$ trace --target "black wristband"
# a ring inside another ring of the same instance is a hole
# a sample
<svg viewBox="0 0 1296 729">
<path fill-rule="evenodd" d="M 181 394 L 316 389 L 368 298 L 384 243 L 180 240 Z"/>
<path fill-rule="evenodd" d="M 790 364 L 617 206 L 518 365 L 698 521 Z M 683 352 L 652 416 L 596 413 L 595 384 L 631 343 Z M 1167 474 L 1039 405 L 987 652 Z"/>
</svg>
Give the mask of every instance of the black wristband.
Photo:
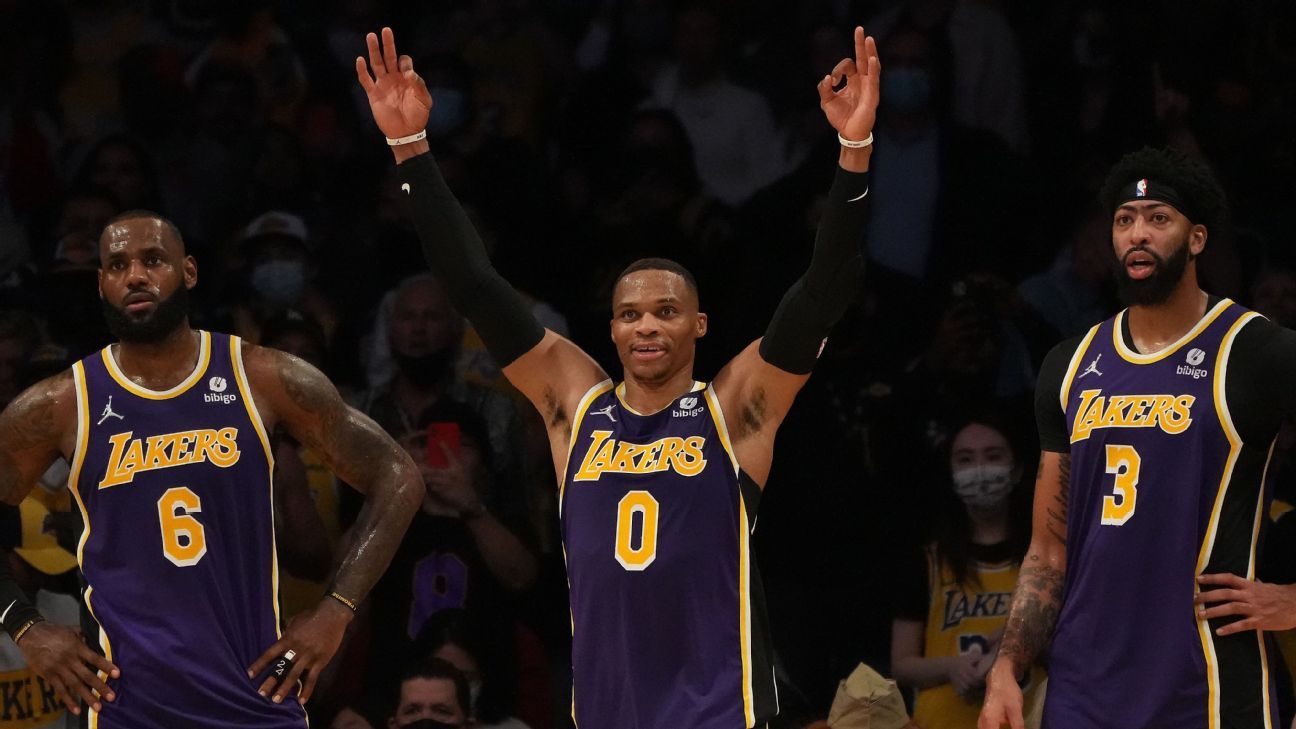
<svg viewBox="0 0 1296 729">
<path fill-rule="evenodd" d="M 12 639 L 19 630 L 33 620 L 44 619 L 38 609 L 29 601 L 27 597 L 10 576 L 6 565 L 0 572 L 0 623 Z"/>
</svg>

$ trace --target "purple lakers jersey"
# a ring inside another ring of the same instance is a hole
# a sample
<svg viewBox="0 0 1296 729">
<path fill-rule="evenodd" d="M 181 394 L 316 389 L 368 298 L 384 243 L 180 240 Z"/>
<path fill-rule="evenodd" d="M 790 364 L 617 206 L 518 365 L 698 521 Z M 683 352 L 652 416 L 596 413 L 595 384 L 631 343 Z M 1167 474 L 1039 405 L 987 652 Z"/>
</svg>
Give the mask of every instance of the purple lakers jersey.
<svg viewBox="0 0 1296 729">
<path fill-rule="evenodd" d="M 1224 390 L 1230 351 L 1238 332 L 1257 315 L 1223 299 L 1182 339 L 1154 355 L 1139 354 L 1124 338 L 1123 313 L 1092 328 L 1074 353 L 1059 394 L 1069 434 L 1071 459 L 1065 594 L 1049 656 L 1049 679 L 1044 721 L 1046 729 L 1267 728 L 1276 723 L 1263 633 L 1254 631 L 1222 637 L 1213 632 L 1220 624 L 1198 619 L 1194 600 L 1197 574 L 1227 572 L 1254 578 L 1257 545 L 1266 495 L 1265 471 L 1271 443 L 1243 444 L 1231 416 Z"/>
<path fill-rule="evenodd" d="M 749 542 L 760 490 L 738 467 L 714 390 L 701 383 L 658 413 L 636 413 L 621 398 L 622 389 L 606 381 L 587 392 L 574 417 L 570 452 L 560 495 L 560 512 L 570 588 L 573 629 L 573 717 L 579 729 L 733 729 L 754 726 L 778 711 L 760 580 L 751 559 Z"/>
<path fill-rule="evenodd" d="M 85 602 L 98 633 L 97 644 L 121 670 L 121 679 L 108 681 L 118 698 L 89 715 L 90 729 L 152 729 L 240 727 L 305 727 L 304 710 L 293 700 L 278 706 L 256 692 L 262 678 L 248 679 L 245 669 L 279 637 L 271 450 L 243 370 L 239 338 L 201 332 L 198 365 L 184 381 L 167 391 L 148 390 L 128 380 L 118 367 L 111 346 L 73 365 L 79 412 L 77 442 L 69 483 L 86 523 L 77 554 L 86 581 Z"/>
</svg>

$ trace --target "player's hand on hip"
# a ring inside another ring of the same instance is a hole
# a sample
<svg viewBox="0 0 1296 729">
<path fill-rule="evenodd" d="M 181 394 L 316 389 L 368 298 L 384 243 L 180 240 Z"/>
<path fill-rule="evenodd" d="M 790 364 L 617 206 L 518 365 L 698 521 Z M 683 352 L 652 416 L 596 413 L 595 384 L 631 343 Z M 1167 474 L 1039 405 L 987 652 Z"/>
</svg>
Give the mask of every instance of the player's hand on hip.
<svg viewBox="0 0 1296 729">
<path fill-rule="evenodd" d="M 331 597 L 324 597 L 316 607 L 303 613 L 292 620 L 281 638 L 268 648 L 248 669 L 248 678 L 255 678 L 268 668 L 270 672 L 258 688 L 259 693 L 278 704 L 288 697 L 300 681 L 299 702 L 305 704 L 309 699 L 319 677 L 339 647 L 348 624 L 354 615 L 349 608 Z"/>
<path fill-rule="evenodd" d="M 1017 682 L 1012 663 L 1005 659 L 995 663 L 987 677 L 987 688 L 983 705 L 977 724 L 978 729 L 1000 729 L 1005 724 L 1014 729 L 1026 729 L 1023 714 L 1023 693 Z"/>
<path fill-rule="evenodd" d="M 1203 590 L 1193 599 L 1198 608 L 1198 617 L 1204 620 L 1238 615 L 1243 618 L 1216 630 L 1217 635 L 1223 636 L 1253 630 L 1278 631 L 1296 628 L 1296 585 L 1281 585 L 1246 579 L 1237 575 L 1225 573 L 1221 574 L 1203 574 L 1197 578 Z"/>
<path fill-rule="evenodd" d="M 41 622 L 34 625 L 21 635 L 18 644 L 29 666 L 53 688 L 70 712 L 77 715 L 81 714 L 81 701 L 100 712 L 102 706 L 100 699 L 113 702 L 116 693 L 100 678 L 99 672 L 114 678 L 120 677 L 120 670 L 105 658 L 89 648 L 80 633 L 68 627 L 47 622 Z"/>
<path fill-rule="evenodd" d="M 862 141 L 871 134 L 876 117 L 880 86 L 880 63 L 874 39 L 865 35 L 861 26 L 854 29 L 854 43 L 855 57 L 843 59 L 817 84 L 821 107 L 830 123 L 841 136 L 851 141 Z M 835 88 L 845 79 L 845 85 L 839 89 Z"/>
<path fill-rule="evenodd" d="M 410 56 L 397 56 L 393 32 L 390 28 L 382 28 L 381 48 L 378 36 L 373 33 L 367 33 L 368 65 L 363 57 L 356 57 L 356 70 L 358 79 L 367 96 L 375 122 L 381 131 L 389 138 L 399 138 L 417 134 L 425 129 L 433 100 L 424 81 L 413 69 L 413 63 Z"/>
</svg>

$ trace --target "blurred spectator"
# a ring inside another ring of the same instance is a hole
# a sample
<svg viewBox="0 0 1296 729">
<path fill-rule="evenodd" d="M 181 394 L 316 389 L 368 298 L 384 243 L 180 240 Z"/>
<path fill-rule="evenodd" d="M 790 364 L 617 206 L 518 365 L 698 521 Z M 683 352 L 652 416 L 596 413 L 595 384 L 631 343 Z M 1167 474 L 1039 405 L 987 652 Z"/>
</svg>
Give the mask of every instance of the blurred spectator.
<svg viewBox="0 0 1296 729">
<path fill-rule="evenodd" d="M 670 110 L 678 117 L 687 131 L 697 158 L 697 171 L 709 191 L 728 205 L 739 205 L 755 192 L 776 180 L 787 171 L 783 140 L 765 99 L 757 92 L 740 87 L 727 78 L 725 66 L 730 62 L 734 39 L 729 38 L 730 26 L 708 3 L 690 2 L 676 15 L 675 64 L 662 70 L 652 84 L 651 104 Z"/>
<path fill-rule="evenodd" d="M 1291 269 L 1276 267 L 1269 267 L 1262 270 L 1256 277 L 1251 289 L 1251 307 L 1281 326 L 1288 328 L 1296 328 L 1296 274 Z"/>
<path fill-rule="evenodd" d="M 122 210 L 113 193 L 104 188 L 92 187 L 78 187 L 69 191 L 62 200 L 55 223 L 52 250 L 42 251 L 41 263 L 59 267 L 97 267 L 99 259 L 99 240 L 101 232 L 110 218 Z"/>
<path fill-rule="evenodd" d="M 986 132 L 964 126 L 944 113 L 942 95 L 951 83 L 951 64 L 956 63 L 943 37 L 924 33 L 910 25 L 900 25 L 888 35 L 877 127 L 873 131 L 877 142 L 871 165 L 873 205 L 868 231 L 868 256 L 885 268 L 914 281 L 942 283 L 955 274 L 990 265 L 1012 276 L 1039 254 L 1017 244 L 1025 235 L 1014 221 L 1031 214 L 1030 194 L 1019 160 L 1002 142 Z M 1017 210 L 1017 218 L 1009 217 L 1008 210 Z"/>
<path fill-rule="evenodd" d="M 428 658 L 406 669 L 402 675 L 398 685 L 395 707 L 387 723 L 388 729 L 407 727 L 414 729 L 463 729 L 471 725 L 471 717 L 468 707 L 468 685 L 463 675 L 452 665 L 440 659 Z"/>
<path fill-rule="evenodd" d="M 517 489 L 493 480 L 487 430 L 479 417 L 466 406 L 445 399 L 426 411 L 416 422 L 416 427 L 397 436 L 423 470 L 427 494 L 391 564 L 372 591 L 372 656 L 401 655 L 403 646 L 417 637 L 429 619 L 444 609 L 463 608 L 504 636 L 512 633 L 514 596 L 532 585 L 538 570 L 533 550 L 527 545 L 525 517 L 519 517 L 519 506 L 503 500 Z M 371 691 L 390 680 L 390 663 L 371 661 L 366 679 Z"/>
<path fill-rule="evenodd" d="M 1082 214 L 1072 223 L 1069 238 L 1057 254 L 1049 268 L 1026 279 L 1018 287 L 1018 294 L 1053 331 L 1053 339 L 1064 339 L 1087 332 L 1094 321 L 1101 321 L 1116 309 L 1111 290 L 1111 274 L 1115 259 L 1111 247 L 1111 222 L 1106 212 L 1094 205 L 1086 205 Z"/>
<path fill-rule="evenodd" d="M 951 49 L 953 77 L 950 85 L 939 90 L 947 96 L 940 103 L 948 103 L 956 122 L 967 127 L 992 132 L 1018 153 L 1025 153 L 1028 144 L 1024 102 L 1024 85 L 1020 53 L 1015 35 L 997 6 L 976 0 L 905 0 L 867 22 L 866 28 L 879 39 L 880 47 L 889 49 L 893 29 L 906 25 L 918 29 L 932 39 L 943 34 Z"/>
<path fill-rule="evenodd" d="M 142 209 L 165 212 L 160 193 L 160 185 L 151 154 L 142 143 L 124 134 L 117 133 L 102 138 L 88 151 L 77 175 L 80 184 L 105 190 L 110 193 L 119 211 Z"/>
<path fill-rule="evenodd" d="M 28 385 L 26 368 L 30 358 L 40 341 L 40 333 L 36 322 L 31 315 L 21 311 L 0 309 L 0 407 L 4 407 Z"/>
<path fill-rule="evenodd" d="M 297 215 L 280 211 L 271 211 L 258 216 L 244 228 L 240 245 L 245 263 L 245 271 L 250 297 L 237 303 L 232 310 L 235 333 L 253 342 L 260 342 L 262 323 L 270 318 L 284 315 L 291 310 L 297 310 L 309 317 L 320 329 L 327 345 L 337 325 L 337 316 L 329 297 L 314 284 L 318 269 L 316 253 L 304 221 Z"/>
<path fill-rule="evenodd" d="M 1010 428 L 996 415 L 974 417 L 956 430 L 949 451 L 947 478 L 959 502 L 956 506 L 948 496 L 935 541 L 906 566 L 899 591 L 892 641 L 892 669 L 898 683 L 918 689 L 913 720 L 925 729 L 973 729 L 977 724 L 986 675 L 996 656 L 1019 570 L 1029 539 L 1024 499 L 1012 495 L 1028 472 L 1024 447 L 1013 442 Z M 1030 671 L 1026 693 L 1028 705 L 1035 698 L 1044 678 L 1042 666 Z"/>
<path fill-rule="evenodd" d="M 460 670 L 468 681 L 470 698 L 470 714 L 474 717 L 476 729 L 528 729 L 528 724 L 513 716 L 521 692 L 537 682 L 523 680 L 519 658 L 524 646 L 511 644 L 488 632 L 484 623 L 462 610 L 450 609 L 441 612 L 429 620 L 411 648 L 415 657 L 431 656 L 447 661 Z M 539 711 L 542 722 L 547 708 L 543 702 L 532 702 L 531 712 Z M 538 676 L 542 695 L 547 687 L 547 676 Z M 545 722 L 535 726 L 548 726 Z"/>
</svg>

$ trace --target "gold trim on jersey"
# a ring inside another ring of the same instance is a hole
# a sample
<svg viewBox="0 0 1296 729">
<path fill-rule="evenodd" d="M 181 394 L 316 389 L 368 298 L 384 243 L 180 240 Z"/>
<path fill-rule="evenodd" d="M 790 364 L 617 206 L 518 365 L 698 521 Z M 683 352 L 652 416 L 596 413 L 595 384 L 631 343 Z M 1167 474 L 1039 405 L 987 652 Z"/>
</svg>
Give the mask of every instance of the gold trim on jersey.
<svg viewBox="0 0 1296 729">
<path fill-rule="evenodd" d="M 1066 413 L 1071 387 L 1081 363 L 1102 323 L 1092 326 L 1073 355 L 1061 385 L 1059 395 L 1061 407 L 1064 414 Z"/>
<path fill-rule="evenodd" d="M 740 649 L 742 669 L 742 695 L 744 710 L 745 726 L 750 727 L 755 726 L 753 675 L 751 650 L 750 579 L 750 566 L 748 522 L 744 499 L 739 484 L 736 495 L 739 507 L 739 613 Z M 727 439 L 722 436 L 722 443 Z M 707 394 L 712 393 L 708 387 Z"/>
<path fill-rule="evenodd" d="M 83 555 L 85 546 L 91 534 L 92 527 L 88 511 L 80 493 L 79 483 L 88 445 L 90 422 L 88 387 L 83 362 L 79 361 L 72 364 L 72 370 L 77 407 L 77 434 L 68 477 L 69 490 L 80 511 L 84 526 L 76 551 L 77 563 L 84 573 Z M 88 584 L 82 598 L 90 614 L 99 625 L 100 644 L 108 661 L 112 660 L 111 645 L 105 632 L 94 611 L 91 601 L 94 587 Z M 98 729 L 98 713 L 89 706 L 88 723 L 90 729 Z M 101 671 L 100 678 L 107 678 Z"/>
<path fill-rule="evenodd" d="M 581 424 L 588 408 L 593 401 L 614 387 L 611 379 L 605 379 L 588 389 L 579 402 L 573 417 L 568 450 L 564 464 L 559 476 L 558 513 L 561 519 L 563 509 L 565 488 L 572 455 L 576 446 Z"/>
<path fill-rule="evenodd" d="M 131 381 L 121 370 L 112 352 L 112 344 L 101 350 L 101 356 L 109 374 L 122 388 L 139 397 L 154 400 L 165 400 L 181 395 L 198 382 L 207 369 L 211 354 L 210 333 L 198 329 L 200 337 L 200 350 L 194 370 L 180 383 L 166 391 L 158 391 L 146 388 Z"/>
<path fill-rule="evenodd" d="M 1256 516 L 1253 525 L 1247 579 L 1254 580 L 1258 549 L 1258 542 L 1264 511 L 1265 490 L 1263 486 L 1267 481 L 1268 471 L 1272 461 L 1277 440 L 1276 436 L 1270 445 L 1262 475 L 1257 499 Z M 1261 664 L 1261 691 L 1263 698 L 1264 729 L 1273 729 L 1269 689 L 1269 668 L 1263 631 L 1255 631 Z"/>
<path fill-rule="evenodd" d="M 730 459 L 735 476 L 740 472 L 740 466 L 729 435 L 725 418 L 714 388 L 707 387 L 704 394 L 707 401 L 722 446 Z"/>
<path fill-rule="evenodd" d="M 1151 364 L 1170 356 L 1199 335 L 1233 303 L 1230 299 L 1224 298 L 1208 311 L 1196 325 L 1176 341 L 1155 353 L 1142 354 L 1131 349 L 1126 345 L 1122 332 L 1124 317 L 1128 310 L 1124 310 L 1117 314 L 1113 328 L 1113 346 L 1120 357 L 1133 364 Z"/>
<path fill-rule="evenodd" d="M 1229 445 L 1229 452 L 1200 549 L 1195 574 L 1199 575 L 1204 573 L 1214 547 L 1223 502 L 1243 443 L 1231 417 L 1226 399 L 1226 381 L 1228 360 L 1235 337 L 1244 325 L 1260 315 L 1248 311 L 1231 325 L 1221 342 L 1214 369 L 1212 386 L 1217 416 Z M 1208 689 L 1208 711 L 1209 729 L 1217 729 L 1220 725 L 1220 685 L 1218 659 L 1214 645 L 1214 637 L 1206 620 L 1197 617 L 1197 625 L 1207 667 Z M 1225 299 L 1213 310 L 1214 314 L 1203 319 L 1207 324 L 1215 319 L 1229 301 Z M 1200 322 L 1189 335 L 1194 336 L 1204 326 Z M 1178 348 L 1177 344 L 1162 351 L 1168 353 Z M 1200 592 L 1200 587 L 1194 583 L 1194 594 Z"/>
<path fill-rule="evenodd" d="M 275 622 L 276 638 L 282 637 L 280 626 L 281 620 L 279 598 L 279 573 L 277 559 L 277 538 L 274 515 L 274 473 L 275 459 L 266 430 L 254 401 L 243 363 L 241 338 L 231 335 L 228 339 L 232 370 L 247 413 L 262 445 L 268 466 L 268 504 L 270 511 L 271 537 L 271 574 L 272 588 L 271 592 Z"/>
<path fill-rule="evenodd" d="M 655 411 L 648 413 L 643 413 L 638 411 L 629 405 L 624 398 L 625 388 L 625 382 L 623 381 L 616 386 L 616 396 L 621 406 L 632 414 L 643 417 L 654 415 L 661 412 L 674 405 L 674 400 Z M 706 383 L 695 380 L 689 392 L 697 392 L 705 387 Z"/>
</svg>

